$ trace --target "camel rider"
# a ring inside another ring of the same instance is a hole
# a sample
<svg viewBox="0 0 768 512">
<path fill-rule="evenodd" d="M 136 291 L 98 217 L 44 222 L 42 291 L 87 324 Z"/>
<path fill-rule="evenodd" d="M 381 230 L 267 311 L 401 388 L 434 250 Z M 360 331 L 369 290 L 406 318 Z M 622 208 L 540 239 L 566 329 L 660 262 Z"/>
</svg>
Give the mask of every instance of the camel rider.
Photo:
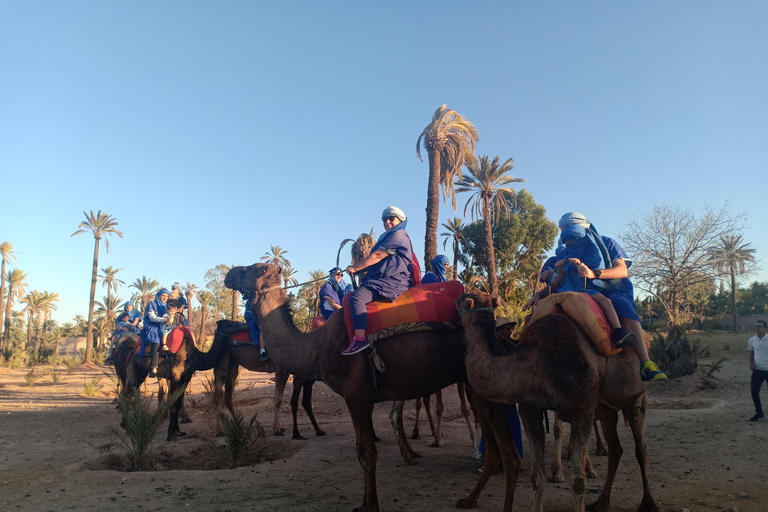
<svg viewBox="0 0 768 512">
<path fill-rule="evenodd" d="M 135 333 L 135 329 L 131 324 L 129 319 L 130 317 L 129 313 L 124 311 L 118 318 L 115 323 L 115 329 L 111 333 L 109 346 L 106 353 L 105 362 L 111 362 L 114 350 L 121 335 L 128 333 Z"/>
<path fill-rule="evenodd" d="M 142 317 L 141 313 L 135 309 L 133 304 L 129 301 L 124 304 L 124 312 L 128 313 L 129 317 L 129 322 L 134 332 L 138 334 L 140 330 L 138 325 Z"/>
<path fill-rule="evenodd" d="M 562 230 L 559 244 L 556 253 L 557 262 L 555 275 L 552 280 L 552 289 L 561 292 L 584 292 L 590 295 L 592 299 L 596 301 L 603 311 L 608 322 L 613 330 L 612 342 L 616 348 L 622 348 L 634 344 L 637 336 L 632 332 L 622 327 L 616 312 L 610 300 L 600 292 L 619 289 L 621 285 L 620 280 L 589 279 L 579 275 L 578 266 L 583 264 L 592 269 L 605 269 L 606 267 L 593 233 L 578 225 L 572 225 Z"/>
<path fill-rule="evenodd" d="M 343 274 L 342 268 L 335 267 L 329 271 L 330 278 L 322 287 L 319 292 L 320 306 L 320 312 L 326 321 L 336 310 L 341 309 L 345 295 L 353 290 L 352 286 L 342 280 Z"/>
<path fill-rule="evenodd" d="M 425 273 L 422 278 L 422 284 L 427 284 L 440 282 L 444 282 L 447 280 L 446 273 L 450 263 L 448 259 L 445 255 L 437 255 L 431 262 L 431 271 Z"/>
<path fill-rule="evenodd" d="M 357 290 L 351 292 L 348 303 L 352 313 L 354 334 L 349 346 L 342 354 L 351 355 L 370 347 L 365 335 L 368 323 L 366 304 L 372 301 L 384 299 L 392 302 L 410 287 L 421 283 L 421 272 L 413 251 L 411 241 L 406 231 L 407 218 L 402 209 L 389 205 L 382 213 L 382 220 L 385 230 L 366 258 L 359 262 L 346 268 L 346 272 L 353 274 L 367 269 L 367 274 Z"/>
<path fill-rule="evenodd" d="M 151 345 L 151 360 L 149 377 L 155 377 L 159 363 L 158 358 L 158 353 L 163 337 L 164 328 L 171 323 L 173 319 L 168 313 L 166 304 L 171 292 L 164 288 L 158 291 L 154 300 L 147 304 L 143 321 L 144 326 L 141 332 L 141 346 L 139 357 L 144 357 L 145 352 L 147 345 Z"/>
<path fill-rule="evenodd" d="M 641 363 L 641 372 L 642 380 L 647 381 L 667 380 L 666 374 L 662 373 L 656 364 L 650 360 L 644 341 L 643 330 L 635 309 L 633 286 L 628 276 L 628 270 L 631 266 L 632 261 L 617 242 L 611 238 L 599 235 L 593 224 L 584 216 L 577 212 L 569 212 L 562 216 L 558 223 L 561 230 L 573 225 L 578 225 L 593 233 L 605 260 L 611 263 L 604 270 L 596 269 L 591 269 L 586 265 L 582 264 L 578 266 L 578 276 L 590 279 L 612 280 L 619 279 L 621 286 L 616 290 L 606 290 L 602 292 L 610 300 L 618 316 L 622 326 L 632 331 L 640 342 L 634 345 L 636 353 Z"/>
<path fill-rule="evenodd" d="M 270 358 L 264 347 L 263 341 L 263 337 L 251 308 L 252 303 L 250 299 L 246 299 L 245 305 L 244 318 L 249 330 L 249 336 L 253 343 L 260 348 L 260 358 L 263 362 Z"/>
</svg>

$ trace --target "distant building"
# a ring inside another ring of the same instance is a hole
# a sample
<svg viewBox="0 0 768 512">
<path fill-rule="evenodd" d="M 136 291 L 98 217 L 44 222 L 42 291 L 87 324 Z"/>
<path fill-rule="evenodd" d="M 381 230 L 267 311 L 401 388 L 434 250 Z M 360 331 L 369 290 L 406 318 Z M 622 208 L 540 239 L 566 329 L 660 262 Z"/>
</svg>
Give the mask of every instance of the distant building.
<svg viewBox="0 0 768 512">
<path fill-rule="evenodd" d="M 85 350 L 86 346 L 86 336 L 81 336 L 79 337 L 64 337 L 59 339 L 58 344 L 58 356 L 69 356 L 78 355 L 80 349 Z"/>
<path fill-rule="evenodd" d="M 760 314 L 756 315 L 742 316 L 737 317 L 737 329 L 741 331 L 753 331 L 757 320 L 762 320 L 768 322 L 768 314 Z M 733 325 L 733 317 L 727 317 L 725 318 L 719 318 L 713 319 L 717 328 L 718 329 L 731 330 Z"/>
</svg>

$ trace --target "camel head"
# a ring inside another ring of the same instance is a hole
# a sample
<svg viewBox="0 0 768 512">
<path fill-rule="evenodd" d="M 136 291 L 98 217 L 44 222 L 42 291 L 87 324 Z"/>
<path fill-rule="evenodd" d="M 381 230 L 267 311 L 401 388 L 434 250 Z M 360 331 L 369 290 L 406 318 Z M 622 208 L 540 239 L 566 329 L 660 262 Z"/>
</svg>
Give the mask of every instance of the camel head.
<svg viewBox="0 0 768 512">
<path fill-rule="evenodd" d="M 232 268 L 227 274 L 224 282 L 226 287 L 232 289 L 237 290 L 247 298 L 253 300 L 257 291 L 275 287 L 280 288 L 282 282 L 281 269 L 274 265 L 262 263 L 257 263 L 250 266 L 237 266 Z"/>
<path fill-rule="evenodd" d="M 495 309 L 503 303 L 502 299 L 497 295 L 492 296 L 481 292 L 469 292 L 461 295 L 457 300 L 457 307 L 461 316 L 465 312 L 477 309 L 484 309 L 488 308 Z"/>
</svg>

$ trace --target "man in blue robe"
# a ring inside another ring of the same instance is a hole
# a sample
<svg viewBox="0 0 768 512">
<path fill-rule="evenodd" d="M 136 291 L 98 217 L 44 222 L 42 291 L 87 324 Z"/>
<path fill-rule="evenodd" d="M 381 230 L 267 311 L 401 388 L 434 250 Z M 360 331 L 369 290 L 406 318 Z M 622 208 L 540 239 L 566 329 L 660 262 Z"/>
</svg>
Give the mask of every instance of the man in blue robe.
<svg viewBox="0 0 768 512">
<path fill-rule="evenodd" d="M 325 321 L 337 310 L 342 308 L 343 300 L 346 294 L 353 291 L 353 287 L 342 280 L 343 273 L 340 267 L 335 267 L 329 271 L 330 278 L 319 291 L 320 311 Z"/>
</svg>

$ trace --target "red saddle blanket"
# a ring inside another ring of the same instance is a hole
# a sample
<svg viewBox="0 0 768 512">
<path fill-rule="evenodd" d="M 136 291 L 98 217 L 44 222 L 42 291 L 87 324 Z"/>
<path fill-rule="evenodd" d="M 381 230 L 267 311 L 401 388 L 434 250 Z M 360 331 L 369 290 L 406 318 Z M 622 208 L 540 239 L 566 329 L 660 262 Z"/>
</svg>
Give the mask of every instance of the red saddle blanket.
<svg viewBox="0 0 768 512">
<path fill-rule="evenodd" d="M 161 350 L 160 354 L 175 354 L 180 347 L 184 338 L 187 337 L 191 340 L 194 340 L 193 334 L 188 326 L 179 325 L 168 334 L 165 339 L 167 350 Z M 140 342 L 136 350 L 136 354 L 140 354 L 141 348 L 141 344 Z M 149 355 L 149 350 L 147 349 L 144 354 L 145 356 Z"/>
<path fill-rule="evenodd" d="M 367 304 L 368 324 L 366 335 L 370 335 L 387 328 L 406 324 L 430 322 L 458 322 L 459 318 L 455 300 L 464 292 L 463 284 L 458 281 L 447 281 L 445 282 L 414 286 L 405 292 L 393 302 L 385 302 L 375 301 Z M 352 313 L 348 303 L 350 295 L 346 294 L 343 301 L 345 324 L 350 339 L 355 335 L 352 326 Z"/>
<path fill-rule="evenodd" d="M 250 337 L 249 331 L 241 331 L 230 335 L 230 339 L 237 344 L 237 342 L 248 342 L 254 344 Z"/>
</svg>

